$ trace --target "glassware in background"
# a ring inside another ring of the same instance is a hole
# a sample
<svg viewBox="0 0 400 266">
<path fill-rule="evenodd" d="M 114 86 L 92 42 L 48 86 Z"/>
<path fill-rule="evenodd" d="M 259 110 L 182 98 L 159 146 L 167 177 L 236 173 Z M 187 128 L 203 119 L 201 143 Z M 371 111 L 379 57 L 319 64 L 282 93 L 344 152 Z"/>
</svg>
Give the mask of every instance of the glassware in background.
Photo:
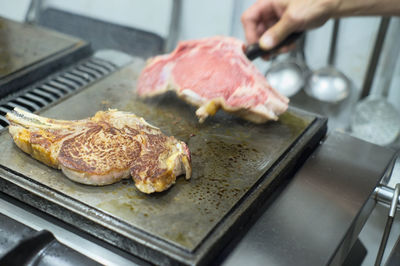
<svg viewBox="0 0 400 266">
<path fill-rule="evenodd" d="M 304 50 L 306 34 L 304 34 L 299 40 L 295 49 L 289 53 L 289 57 L 283 60 L 279 61 L 273 61 L 270 67 L 265 74 L 268 81 L 272 87 L 276 89 L 285 96 L 290 97 L 294 95 L 298 92 L 304 87 L 306 76 L 308 75 L 309 69 L 306 63 L 305 55 Z"/>
<path fill-rule="evenodd" d="M 382 71 L 384 78 L 382 84 L 379 84 L 381 90 L 381 94 L 375 95 L 369 95 L 379 58 L 381 54 L 384 41 L 390 21 L 389 17 L 382 17 L 372 56 L 368 68 L 361 95 L 361 100 L 356 106 L 351 121 L 351 130 L 353 135 L 370 142 L 380 145 L 389 145 L 396 140 L 400 133 L 400 115 L 396 108 L 387 100 L 389 90 L 400 51 L 400 47 L 398 44 L 400 41 L 400 33 L 394 38 L 395 44 L 386 55 Z"/>
<path fill-rule="evenodd" d="M 327 66 L 317 70 L 313 71 L 312 73 L 308 78 L 305 87 L 305 92 L 311 97 L 324 102 L 336 103 L 348 97 L 350 90 L 350 82 L 348 78 L 340 71 L 334 66 L 334 64 L 339 26 L 340 20 L 335 18 L 334 24 L 330 47 L 329 57 Z"/>
</svg>

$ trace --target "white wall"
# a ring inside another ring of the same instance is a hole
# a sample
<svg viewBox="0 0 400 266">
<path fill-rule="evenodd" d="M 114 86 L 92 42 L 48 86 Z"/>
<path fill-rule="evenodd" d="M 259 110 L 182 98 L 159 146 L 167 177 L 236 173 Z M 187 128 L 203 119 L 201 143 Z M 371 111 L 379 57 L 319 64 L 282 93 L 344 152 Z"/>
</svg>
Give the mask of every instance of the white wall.
<svg viewBox="0 0 400 266">
<path fill-rule="evenodd" d="M 44 0 L 45 4 L 68 10 L 69 11 L 110 21 L 120 24 L 135 27 L 154 32 L 164 37 L 168 34 L 169 21 L 172 1 L 156 0 L 75 0 L 66 1 L 58 0 Z M 240 21 L 240 14 L 252 4 L 255 0 L 183 0 L 183 13 L 181 19 L 181 29 L 179 35 L 179 40 L 192 39 L 215 35 L 231 35 L 244 40 L 243 30 Z M 378 17 L 358 17 L 342 19 L 338 38 L 336 66 L 348 76 L 354 83 L 357 90 L 361 89 L 380 20 Z M 329 21 L 322 28 L 310 31 L 307 36 L 306 47 L 307 62 L 312 69 L 316 69 L 327 64 L 327 59 L 333 22 Z M 398 45 L 396 37 L 400 32 L 400 18 L 393 18 L 391 24 L 381 59 L 373 87 L 373 91 L 378 92 L 385 77 L 382 69 L 385 59 L 390 57 L 389 51 L 391 47 L 390 43 Z M 0 15 L 22 21 L 30 0 L 0 0 Z M 392 80 L 390 92 L 390 99 L 400 111 L 400 66 L 397 66 Z M 260 70 L 264 72 L 270 64 L 258 59 L 255 63 Z"/>
<path fill-rule="evenodd" d="M 0 16 L 22 22 L 24 20 L 25 16 L 26 13 L 29 6 L 30 1 L 28 0 L 0 0 Z"/>
<path fill-rule="evenodd" d="M 181 23 L 181 29 L 179 37 L 182 40 L 207 37 L 213 35 L 228 35 L 230 31 L 230 27 L 232 14 L 233 4 L 233 0 L 217 0 L 219 1 L 212 0 L 192 1 L 183 1 L 183 5 Z"/>
</svg>

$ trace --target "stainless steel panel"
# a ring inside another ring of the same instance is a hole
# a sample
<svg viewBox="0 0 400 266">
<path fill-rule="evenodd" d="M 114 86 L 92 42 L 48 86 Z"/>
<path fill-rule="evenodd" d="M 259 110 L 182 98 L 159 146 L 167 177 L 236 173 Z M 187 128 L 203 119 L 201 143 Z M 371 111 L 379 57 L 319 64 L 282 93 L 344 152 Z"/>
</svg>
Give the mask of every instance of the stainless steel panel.
<svg viewBox="0 0 400 266">
<path fill-rule="evenodd" d="M 59 33 L 34 26 L 19 23 L 9 20 L 0 17 L 0 80 L 8 75 L 47 58 L 75 46 L 79 41 L 79 40 Z"/>
<path fill-rule="evenodd" d="M 238 245 L 230 253 L 222 265 L 341 265 L 373 208 L 375 201 L 371 196 L 382 178 L 391 173 L 395 154 L 392 150 L 362 141 L 343 133 L 333 132 L 326 139 L 309 158 L 290 183 L 278 196 Z"/>
</svg>

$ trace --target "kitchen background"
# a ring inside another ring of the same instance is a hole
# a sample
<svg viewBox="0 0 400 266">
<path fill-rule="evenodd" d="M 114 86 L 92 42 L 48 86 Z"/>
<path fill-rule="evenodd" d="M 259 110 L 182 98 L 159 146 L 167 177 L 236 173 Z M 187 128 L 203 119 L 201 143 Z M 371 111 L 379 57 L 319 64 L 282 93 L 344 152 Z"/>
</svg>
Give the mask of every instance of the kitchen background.
<svg viewBox="0 0 400 266">
<path fill-rule="evenodd" d="M 54 0 L 45 0 L 45 5 L 57 8 L 75 13 L 153 32 L 165 38 L 168 34 L 172 1 L 149 0 L 145 1 L 133 0 L 116 0 L 112 1 L 104 0 L 72 0 L 68 1 Z M 237 37 L 244 40 L 244 35 L 240 19 L 241 15 L 255 0 L 203 0 L 201 1 L 182 1 L 182 14 L 180 20 L 180 28 L 178 32 L 178 40 L 193 39 L 216 35 L 228 35 Z M 354 17 L 341 19 L 341 25 L 339 30 L 336 57 L 336 67 L 347 75 L 354 84 L 353 89 L 360 91 L 362 86 L 366 71 L 372 51 L 380 21 L 380 17 Z M 400 42 L 400 18 L 392 18 L 384 45 L 382 55 L 377 69 L 372 88 L 372 93 L 379 93 L 386 81 L 391 79 L 389 94 L 389 100 L 400 112 L 400 63 L 397 62 L 393 78 L 384 74 L 389 70 L 385 68 Z M 334 21 L 329 21 L 322 27 L 308 32 L 305 48 L 307 63 L 311 69 L 317 69 L 327 65 L 330 40 Z M 1 0 L 0 5 L 0 15 L 18 21 L 23 21 L 31 0 Z M 268 69 L 269 63 L 258 59 L 255 64 L 263 73 Z"/>
<path fill-rule="evenodd" d="M 75 13 L 127 26 L 141 29 L 156 33 L 164 38 L 168 37 L 172 1 L 150 0 L 145 1 L 133 0 L 72 0 L 68 1 L 54 0 L 46 0 L 46 5 Z M 241 15 L 255 0 L 213 0 L 191 1 L 182 1 L 182 12 L 178 34 L 178 40 L 194 39 L 216 35 L 228 35 L 237 37 L 244 40 L 244 35 L 240 19 Z M 353 83 L 353 87 L 357 92 L 361 90 L 379 26 L 380 17 L 355 17 L 341 19 L 341 26 L 339 30 L 336 58 L 336 67 L 348 76 Z M 396 64 L 393 77 L 387 75 L 389 62 L 393 55 L 397 57 L 396 52 L 400 42 L 400 18 L 392 18 L 390 24 L 372 88 L 372 93 L 380 94 L 383 84 L 390 84 L 389 95 L 389 101 L 400 111 L 400 59 Z M 308 32 L 305 48 L 305 52 L 308 66 L 313 70 L 327 65 L 331 37 L 333 25 L 333 21 L 328 21 L 323 27 Z M 363 265 L 370 265 L 374 260 L 384 226 L 387 209 L 378 205 L 361 234 L 360 238 L 370 251 Z M 30 0 L 0 0 L 0 16 L 23 22 L 29 6 Z M 393 229 L 388 247 L 389 251 L 400 233 L 400 223 L 398 217 Z M 258 59 L 255 63 L 264 74 L 271 64 Z M 399 180 L 400 170 L 397 164 L 394 176 Z M 391 185 L 394 186 L 395 181 L 391 180 Z"/>
</svg>

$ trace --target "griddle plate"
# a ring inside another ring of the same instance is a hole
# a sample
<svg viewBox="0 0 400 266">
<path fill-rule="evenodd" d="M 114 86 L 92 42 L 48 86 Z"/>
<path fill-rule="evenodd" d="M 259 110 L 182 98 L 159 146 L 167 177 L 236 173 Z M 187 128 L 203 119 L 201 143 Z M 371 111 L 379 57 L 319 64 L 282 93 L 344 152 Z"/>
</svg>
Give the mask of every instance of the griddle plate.
<svg viewBox="0 0 400 266">
<path fill-rule="evenodd" d="M 20 23 L 5 19 L 0 17 L 0 80 L 10 74 L 18 71 L 35 63 L 45 59 L 55 54 L 68 49 L 80 42 L 78 39 L 35 26 Z"/>
<path fill-rule="evenodd" d="M 256 125 L 234 117 L 223 112 L 219 112 L 203 124 L 199 124 L 194 114 L 195 108 L 183 103 L 171 94 L 154 99 L 144 101 L 137 98 L 134 93 L 137 77 L 144 65 L 143 61 L 136 58 L 132 64 L 57 105 L 41 113 L 44 116 L 60 119 L 79 119 L 94 115 L 96 111 L 111 108 L 133 112 L 160 128 L 164 132 L 188 143 L 192 154 L 193 177 L 188 182 L 182 177 L 178 178 L 177 183 L 166 192 L 146 195 L 136 189 L 132 180 L 126 180 L 112 185 L 101 187 L 94 187 L 78 184 L 69 180 L 59 171 L 50 168 L 32 158 L 17 148 L 6 131 L 0 137 L 0 149 L 3 155 L 0 159 L 0 164 L 30 178 L 25 188 L 38 195 L 36 186 L 29 185 L 37 182 L 41 186 L 47 186 L 55 190 L 57 195 L 47 195 L 48 199 L 57 203 L 58 196 L 68 195 L 77 201 L 87 205 L 87 210 L 98 209 L 125 222 L 135 228 L 139 228 L 151 236 L 164 240 L 190 252 L 194 251 L 211 231 L 280 157 L 313 121 L 316 117 L 291 110 L 281 117 L 280 122 L 272 122 L 262 125 Z M 93 221 L 99 219 L 89 210 L 86 215 Z M 130 235 L 125 236 L 129 238 L 135 238 Z M 268 179 L 262 182 L 272 182 Z M 73 206 L 66 207 L 73 210 Z"/>
</svg>

